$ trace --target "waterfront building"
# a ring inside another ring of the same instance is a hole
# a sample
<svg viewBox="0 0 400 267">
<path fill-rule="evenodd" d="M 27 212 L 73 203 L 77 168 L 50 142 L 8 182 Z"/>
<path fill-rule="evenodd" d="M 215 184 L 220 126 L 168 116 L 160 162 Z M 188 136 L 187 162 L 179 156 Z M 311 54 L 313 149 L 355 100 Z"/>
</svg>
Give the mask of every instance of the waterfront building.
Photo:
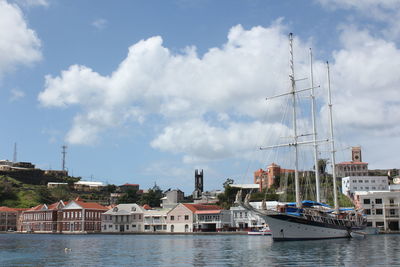
<svg viewBox="0 0 400 267">
<path fill-rule="evenodd" d="M 146 210 L 144 210 L 144 219 L 143 223 L 144 227 L 144 232 L 167 232 L 167 213 L 171 210 L 169 209 L 152 209 L 149 207 L 145 207 L 146 205 L 142 207 Z"/>
<path fill-rule="evenodd" d="M 194 203 L 197 204 L 214 204 L 218 202 L 219 201 L 218 196 L 219 194 L 223 194 L 224 192 L 221 190 L 214 190 L 210 191 L 206 191 L 202 193 L 200 198 L 196 199 L 194 199 Z"/>
<path fill-rule="evenodd" d="M 144 216 L 144 208 L 136 204 L 119 204 L 106 212 L 102 214 L 101 225 L 102 225 L 101 230 L 103 232 L 143 232 L 144 228 L 143 226 Z"/>
<path fill-rule="evenodd" d="M 389 186 L 388 177 L 386 176 L 350 176 L 346 177 L 342 177 L 342 193 L 348 196 L 352 196 L 356 191 L 384 191 L 389 190 Z"/>
<path fill-rule="evenodd" d="M 167 213 L 167 231 L 170 232 L 193 232 L 194 213 L 191 209 L 186 206 L 188 204 L 184 204 L 180 203 L 181 204 L 178 204 Z"/>
<path fill-rule="evenodd" d="M 230 211 L 224 210 L 218 206 L 214 205 L 192 204 L 182 204 L 193 212 L 193 232 L 213 232 L 227 230 L 230 228 Z"/>
<path fill-rule="evenodd" d="M 368 167 L 368 163 L 362 161 L 361 147 L 352 147 L 352 160 L 347 162 L 343 162 L 336 164 L 336 173 L 338 177 L 357 176 L 369 176 Z"/>
<path fill-rule="evenodd" d="M 20 231 L 25 232 L 35 232 L 48 233 L 57 232 L 58 212 L 66 205 L 62 200 L 57 202 L 50 205 L 42 204 L 36 206 L 30 209 L 23 211 L 21 215 L 21 226 Z"/>
<path fill-rule="evenodd" d="M 108 208 L 97 203 L 84 202 L 79 198 L 75 198 L 77 199 L 71 201 L 62 208 L 58 213 L 58 226 L 57 228 L 59 232 L 101 232 L 101 214 L 105 213 L 108 209 Z"/>
<path fill-rule="evenodd" d="M 16 231 L 17 229 L 18 211 L 15 209 L 3 206 L 1 206 L 0 209 L 0 232 L 3 231 Z"/>
<path fill-rule="evenodd" d="M 370 192 L 362 191 L 356 191 L 355 194 L 354 199 L 356 207 L 363 209 L 369 226 L 373 227 L 377 227 L 381 230 L 388 231 L 399 231 L 400 221 L 400 192 L 396 191 L 368 191 Z"/>
</svg>

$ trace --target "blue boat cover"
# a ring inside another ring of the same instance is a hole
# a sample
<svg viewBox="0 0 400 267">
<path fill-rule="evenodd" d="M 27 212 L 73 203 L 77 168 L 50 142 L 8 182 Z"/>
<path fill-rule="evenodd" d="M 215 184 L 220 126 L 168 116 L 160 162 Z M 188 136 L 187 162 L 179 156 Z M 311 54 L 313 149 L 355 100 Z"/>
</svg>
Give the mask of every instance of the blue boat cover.
<svg viewBox="0 0 400 267">
<path fill-rule="evenodd" d="M 308 200 L 303 200 L 302 203 L 302 205 L 306 207 L 315 206 L 322 206 L 326 207 L 331 208 L 329 205 L 322 203 L 314 201 Z M 289 206 L 296 206 L 296 202 L 291 202 L 286 204 Z"/>
</svg>

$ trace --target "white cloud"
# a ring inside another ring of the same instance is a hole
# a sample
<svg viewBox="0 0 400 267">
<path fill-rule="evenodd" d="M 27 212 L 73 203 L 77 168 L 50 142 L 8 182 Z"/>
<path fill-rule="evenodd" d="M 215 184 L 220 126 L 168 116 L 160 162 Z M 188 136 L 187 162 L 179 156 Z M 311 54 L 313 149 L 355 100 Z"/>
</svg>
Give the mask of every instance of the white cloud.
<svg viewBox="0 0 400 267">
<path fill-rule="evenodd" d="M 288 90 L 288 42 L 285 28 L 279 21 L 268 28 L 256 27 L 246 31 L 240 26 L 233 27 L 228 34 L 228 41 L 220 48 L 212 48 L 200 58 L 193 47 L 188 47 L 183 54 L 173 54 L 163 46 L 161 37 L 154 37 L 141 41 L 130 47 L 127 57 L 111 75 L 103 76 L 84 66 L 73 65 L 56 77 L 46 76 L 45 90 L 40 93 L 39 100 L 43 106 L 65 108 L 77 104 L 82 110 L 74 119 L 73 125 L 67 136 L 67 141 L 74 144 L 94 144 L 102 131 L 120 126 L 129 121 L 145 122 L 146 116 L 154 114 L 161 118 L 165 127 L 154 139 L 151 144 L 155 148 L 165 151 L 182 154 L 185 162 L 192 162 L 238 156 L 243 157 L 248 150 L 254 150 L 258 135 L 270 125 L 270 134 L 276 134 L 286 128 L 276 122 L 282 101 L 277 99 L 266 103 L 265 97 Z M 297 39 L 295 43 L 296 59 L 299 73 L 307 73 L 308 66 L 307 44 Z M 264 123 L 259 122 L 266 117 L 266 109 L 269 121 Z"/>
<path fill-rule="evenodd" d="M 93 26 L 99 30 L 101 30 L 105 28 L 107 26 L 108 22 L 106 19 L 100 18 L 98 19 L 97 19 L 92 22 L 92 26 Z"/>
<path fill-rule="evenodd" d="M 19 5 L 28 7 L 41 6 L 48 7 L 49 5 L 49 4 L 48 0 L 15 0 L 15 2 Z"/>
<path fill-rule="evenodd" d="M 388 39 L 400 39 L 400 27 L 398 23 L 400 19 L 400 0 L 361 0 L 363 1 L 355 0 L 316 0 L 324 7 L 330 9 L 338 9 L 353 10 L 365 18 L 372 19 L 381 23 L 384 25 L 380 30 L 383 35 Z M 381 25 L 374 24 L 369 21 L 367 26 L 365 21 L 360 21 L 359 24 L 365 27 L 372 27 L 377 28 L 381 27 Z M 352 13 L 352 20 L 354 17 L 354 13 Z"/>
<path fill-rule="evenodd" d="M 11 89 L 10 93 L 11 95 L 9 99 L 11 103 L 12 102 L 17 101 L 24 97 L 25 97 L 25 93 L 22 91 L 18 89 L 14 88 L 12 89 Z"/>
<path fill-rule="evenodd" d="M 73 65 L 56 77 L 47 76 L 44 90 L 39 95 L 40 104 L 49 107 L 63 107 L 78 106 L 81 110 L 75 117 L 72 127 L 66 137 L 69 142 L 75 144 L 93 144 L 102 132 L 129 123 L 146 123 L 146 117 L 154 115 L 160 119 L 157 125 L 163 125 L 161 130 L 157 128 L 151 146 L 156 149 L 181 155 L 187 164 L 225 158 L 248 157 L 248 152 L 261 144 L 282 143 L 279 139 L 274 142 L 259 139 L 265 134 L 277 138 L 290 135 L 287 128 L 280 123 L 277 114 L 282 112 L 283 101 L 277 100 L 265 102 L 265 97 L 289 90 L 288 73 L 288 43 L 285 27 L 278 22 L 267 28 L 255 27 L 247 31 L 240 26 L 233 27 L 229 32 L 227 42 L 219 48 L 212 48 L 200 58 L 194 47 L 188 47 L 183 54 L 174 54 L 162 45 L 162 37 L 153 37 L 130 46 L 128 55 L 113 73 L 105 77 L 84 66 Z M 395 44 L 373 36 L 367 31 L 361 31 L 356 28 L 349 28 L 341 33 L 342 49 L 335 51 L 333 55 L 334 61 L 331 65 L 336 121 L 347 137 L 354 136 L 354 131 L 361 130 L 365 136 L 394 135 L 399 132 L 399 93 L 396 86 L 400 83 L 396 72 L 399 68 L 400 53 Z M 296 38 L 295 51 L 296 74 L 299 79 L 308 76 L 308 43 Z M 326 80 L 322 62 L 315 60 L 316 84 L 324 84 Z M 303 130 L 309 122 L 302 120 L 299 125 Z"/>
<path fill-rule="evenodd" d="M 351 28 L 342 33 L 341 38 L 343 46 L 341 50 L 334 52 L 334 63 L 332 67 L 332 74 L 334 87 L 340 90 L 336 95 L 336 106 L 335 110 L 339 121 L 345 129 L 361 132 L 365 135 L 377 135 L 381 136 L 396 135 L 400 135 L 400 91 L 398 90 L 400 82 L 400 77 L 397 72 L 400 68 L 400 50 L 396 47 L 395 43 L 374 37 L 367 31 L 361 31 Z"/>
<path fill-rule="evenodd" d="M 10 4 L 6 1 L 0 0 L 0 74 L 0 78 L 6 72 L 12 70 L 17 66 L 30 64 L 41 59 L 40 45 L 40 41 L 33 30 L 29 28 L 20 9 L 16 5 Z"/>
</svg>

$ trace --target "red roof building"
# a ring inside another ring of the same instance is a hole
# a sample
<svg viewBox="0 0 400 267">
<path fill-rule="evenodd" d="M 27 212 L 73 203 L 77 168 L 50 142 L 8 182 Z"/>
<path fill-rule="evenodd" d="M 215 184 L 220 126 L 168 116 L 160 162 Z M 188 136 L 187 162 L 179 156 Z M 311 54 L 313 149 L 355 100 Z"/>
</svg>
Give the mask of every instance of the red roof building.
<svg viewBox="0 0 400 267">
<path fill-rule="evenodd" d="M 4 206 L 1 206 L 0 209 L 0 231 L 16 231 L 17 229 L 17 225 L 18 211 L 15 209 Z"/>
<path fill-rule="evenodd" d="M 57 229 L 59 232 L 68 233 L 79 232 L 83 233 L 92 232 L 101 232 L 101 215 L 108 210 L 108 208 L 97 203 L 87 202 L 82 201 L 82 199 L 78 198 L 71 201 L 62 208 L 58 213 Z"/>
<path fill-rule="evenodd" d="M 48 233 L 57 232 L 58 211 L 64 207 L 65 204 L 62 200 L 57 202 L 50 205 L 41 204 L 34 207 L 26 210 L 22 212 L 21 217 L 21 227 L 18 231 L 27 232 L 35 232 Z"/>
</svg>

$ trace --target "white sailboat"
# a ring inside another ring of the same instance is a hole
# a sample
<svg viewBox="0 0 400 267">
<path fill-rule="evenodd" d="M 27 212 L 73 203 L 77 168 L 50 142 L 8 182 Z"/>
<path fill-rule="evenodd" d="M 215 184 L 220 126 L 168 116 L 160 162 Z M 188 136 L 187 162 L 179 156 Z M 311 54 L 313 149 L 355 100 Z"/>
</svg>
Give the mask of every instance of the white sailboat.
<svg viewBox="0 0 400 267">
<path fill-rule="evenodd" d="M 332 108 L 330 87 L 329 66 L 327 62 L 328 76 L 328 91 L 329 95 L 328 102 L 330 117 L 330 140 L 317 140 L 315 117 L 315 103 L 312 64 L 310 70 L 311 88 L 300 90 L 296 90 L 294 73 L 293 58 L 293 36 L 289 33 L 290 59 L 290 71 L 291 91 L 287 93 L 269 98 L 269 99 L 286 95 L 292 95 L 293 113 L 293 141 L 288 144 L 284 144 L 267 147 L 264 149 L 288 146 L 293 147 L 295 158 L 295 182 L 296 202 L 278 206 L 276 211 L 267 210 L 264 204 L 262 209 L 256 209 L 249 204 L 250 195 L 246 195 L 244 203 L 241 198 L 241 192 L 239 192 L 236 199 L 237 203 L 263 217 L 271 230 L 274 241 L 296 240 L 306 240 L 351 237 L 351 232 L 364 228 L 366 222 L 361 213 L 353 210 L 340 210 L 338 206 L 335 166 L 335 151 L 333 135 Z M 314 157 L 316 169 L 316 201 L 301 201 L 300 196 L 300 190 L 298 164 L 298 147 L 303 144 L 314 144 Z M 333 181 L 334 209 L 320 202 L 319 183 L 319 177 L 317 169 L 318 158 L 317 147 L 317 143 L 330 141 L 331 151 L 332 177 Z M 298 137 L 296 119 L 296 94 L 311 89 L 313 125 L 313 140 L 309 141 L 299 141 Z M 310 58 L 312 63 L 312 54 L 310 49 Z"/>
</svg>

